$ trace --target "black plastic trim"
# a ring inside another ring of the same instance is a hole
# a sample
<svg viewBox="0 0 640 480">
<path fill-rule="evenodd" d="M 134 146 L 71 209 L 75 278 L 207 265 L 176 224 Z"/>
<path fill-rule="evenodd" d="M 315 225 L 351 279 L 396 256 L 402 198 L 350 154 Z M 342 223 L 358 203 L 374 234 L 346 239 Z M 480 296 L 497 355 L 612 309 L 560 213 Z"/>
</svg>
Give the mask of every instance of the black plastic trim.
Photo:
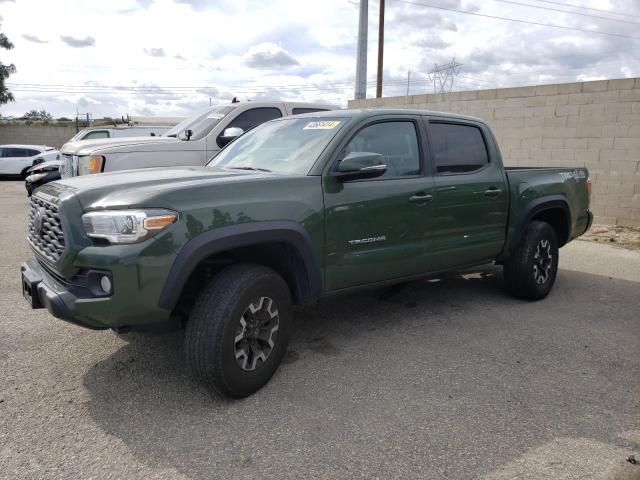
<svg viewBox="0 0 640 480">
<path fill-rule="evenodd" d="M 511 253 L 520 243 L 522 236 L 527 225 L 535 215 L 544 211 L 559 208 L 563 210 L 567 219 L 567 226 L 568 238 L 564 239 L 558 239 L 561 245 L 563 245 L 570 240 L 572 231 L 572 221 L 570 209 L 566 198 L 562 195 L 549 195 L 534 200 L 527 205 L 520 217 L 521 219 L 508 235 L 505 247 L 503 251 L 496 259 L 500 261 L 508 257 Z M 510 216 L 509 221 L 512 221 Z"/>
<path fill-rule="evenodd" d="M 212 255 L 241 247 L 245 247 L 270 242 L 279 242 L 287 244 L 294 248 L 304 262 L 305 272 L 309 286 L 305 291 L 305 296 L 299 299 L 299 303 L 312 303 L 320 297 L 322 287 L 319 263 L 314 252 L 311 239 L 306 230 L 297 223 L 290 221 L 264 221 L 223 227 L 205 232 L 192 239 L 183 246 L 174 262 L 166 279 L 159 301 L 159 306 L 170 311 L 175 307 L 185 285 L 191 274 L 202 260 Z"/>
</svg>

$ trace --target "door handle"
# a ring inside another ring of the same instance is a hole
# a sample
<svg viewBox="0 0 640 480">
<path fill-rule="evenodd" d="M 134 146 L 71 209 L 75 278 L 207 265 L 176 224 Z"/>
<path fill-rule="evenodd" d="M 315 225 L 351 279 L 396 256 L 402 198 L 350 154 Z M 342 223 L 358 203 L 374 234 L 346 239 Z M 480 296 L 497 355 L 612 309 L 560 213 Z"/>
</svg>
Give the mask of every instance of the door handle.
<svg viewBox="0 0 640 480">
<path fill-rule="evenodd" d="M 431 201 L 434 197 L 430 194 L 419 193 L 409 197 L 409 202 L 416 203 L 425 203 Z"/>
<path fill-rule="evenodd" d="M 493 188 L 493 187 L 484 191 L 484 195 L 488 197 L 495 197 L 499 196 L 502 192 L 502 190 L 501 189 Z"/>
</svg>

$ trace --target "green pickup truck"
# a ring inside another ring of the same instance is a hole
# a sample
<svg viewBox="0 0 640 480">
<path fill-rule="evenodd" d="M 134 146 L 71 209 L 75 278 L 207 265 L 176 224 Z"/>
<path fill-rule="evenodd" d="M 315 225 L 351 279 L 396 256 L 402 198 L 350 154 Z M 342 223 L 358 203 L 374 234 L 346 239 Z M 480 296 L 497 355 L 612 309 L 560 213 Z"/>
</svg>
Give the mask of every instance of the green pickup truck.
<svg viewBox="0 0 640 480">
<path fill-rule="evenodd" d="M 185 327 L 185 352 L 193 375 L 223 396 L 244 397 L 256 391 L 272 377 L 285 354 L 292 325 L 292 306 L 362 289 L 385 287 L 444 272 L 491 263 L 503 265 L 507 288 L 517 297 L 533 300 L 545 298 L 554 284 L 558 265 L 558 249 L 591 227 L 589 172 L 583 168 L 504 168 L 498 146 L 488 126 L 479 119 L 435 112 L 404 110 L 344 110 L 301 115 L 270 121 L 238 138 L 205 167 L 154 168 L 78 177 L 50 183 L 36 190 L 32 196 L 27 237 L 35 256 L 21 266 L 23 294 L 33 308 L 47 308 L 53 316 L 89 328 L 126 332 L 174 325 Z"/>
</svg>

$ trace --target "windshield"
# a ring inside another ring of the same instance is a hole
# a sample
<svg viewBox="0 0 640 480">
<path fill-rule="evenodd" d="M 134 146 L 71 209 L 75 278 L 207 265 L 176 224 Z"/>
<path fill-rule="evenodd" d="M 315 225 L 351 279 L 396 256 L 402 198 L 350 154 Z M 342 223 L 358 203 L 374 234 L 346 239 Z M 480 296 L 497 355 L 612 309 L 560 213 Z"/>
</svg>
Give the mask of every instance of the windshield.
<svg viewBox="0 0 640 480">
<path fill-rule="evenodd" d="M 267 171 L 281 173 L 306 175 L 329 142 L 346 122 L 346 118 L 310 117 L 303 118 L 290 118 L 268 122 L 246 133 L 220 152 L 207 166 Z"/>
<path fill-rule="evenodd" d="M 175 137 L 186 130 L 192 130 L 193 134 L 191 139 L 195 140 L 203 137 L 210 132 L 213 127 L 223 118 L 229 113 L 237 107 L 234 106 L 217 106 L 219 107 L 210 108 L 184 120 L 162 135 L 168 137 Z"/>
</svg>

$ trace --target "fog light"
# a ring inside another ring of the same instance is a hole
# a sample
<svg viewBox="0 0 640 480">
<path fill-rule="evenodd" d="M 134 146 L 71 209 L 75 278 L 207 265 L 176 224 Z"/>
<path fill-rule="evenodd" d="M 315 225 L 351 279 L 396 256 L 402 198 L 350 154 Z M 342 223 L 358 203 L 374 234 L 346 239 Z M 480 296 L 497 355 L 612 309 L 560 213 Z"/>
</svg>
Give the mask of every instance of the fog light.
<svg viewBox="0 0 640 480">
<path fill-rule="evenodd" d="M 100 285 L 105 294 L 110 294 L 111 292 L 112 286 L 111 281 L 109 277 L 105 275 L 103 275 L 100 280 Z"/>
</svg>

